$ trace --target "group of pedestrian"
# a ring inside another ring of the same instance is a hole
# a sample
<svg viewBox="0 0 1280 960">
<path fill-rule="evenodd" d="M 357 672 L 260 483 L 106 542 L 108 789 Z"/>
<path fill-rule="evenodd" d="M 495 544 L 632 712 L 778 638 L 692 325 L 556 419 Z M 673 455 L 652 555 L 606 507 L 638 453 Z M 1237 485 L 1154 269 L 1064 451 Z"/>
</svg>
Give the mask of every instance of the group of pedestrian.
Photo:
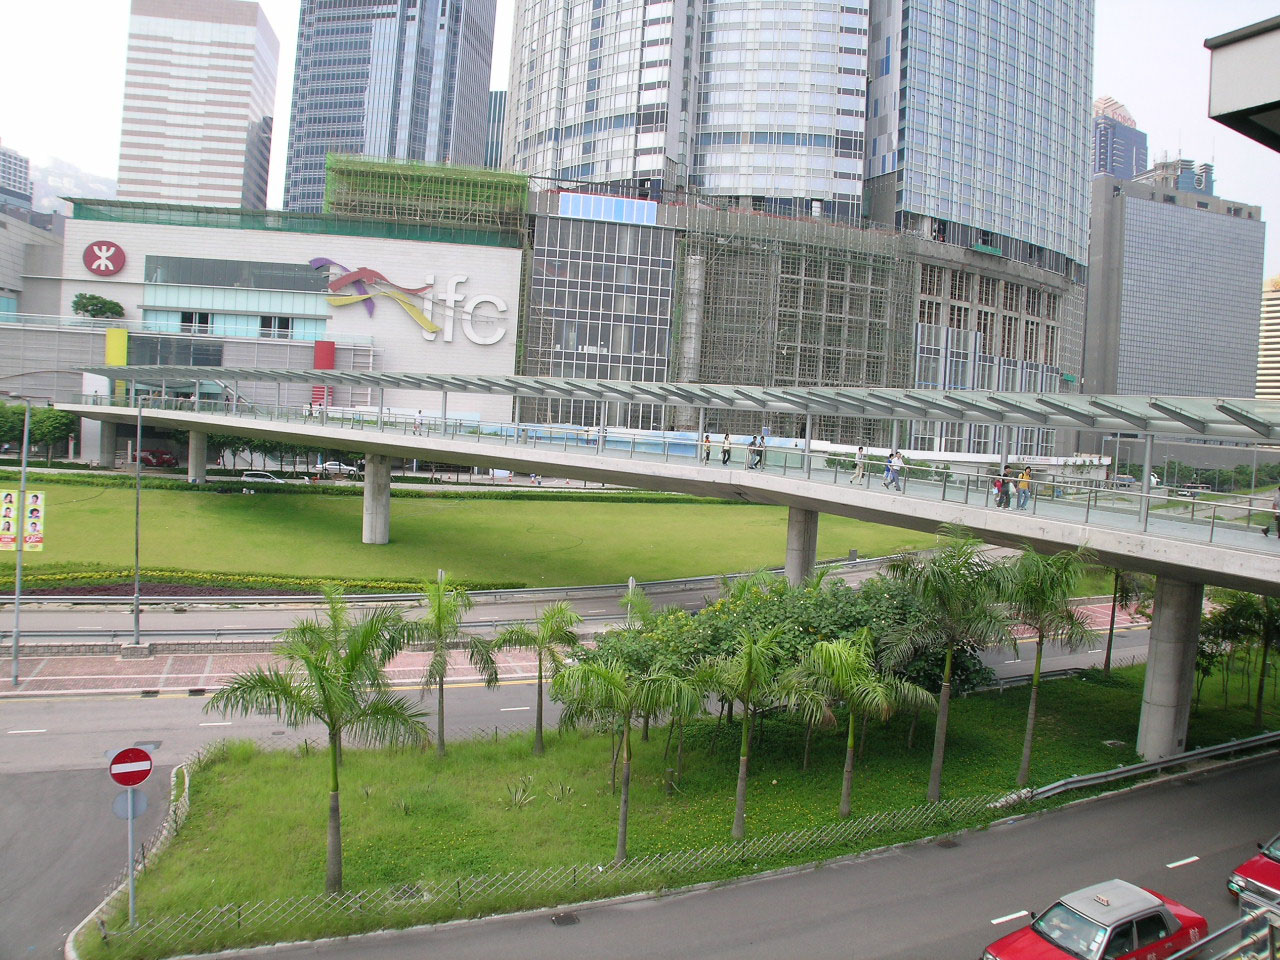
<svg viewBox="0 0 1280 960">
<path fill-rule="evenodd" d="M 905 460 L 900 451 L 894 450 L 886 460 L 885 467 L 885 477 L 882 485 L 887 488 L 891 486 L 898 492 L 902 492 L 903 488 L 901 484 L 902 476 L 905 466 Z"/>
<path fill-rule="evenodd" d="M 747 452 L 747 463 L 748 469 L 756 469 L 763 465 L 765 453 L 765 444 L 764 439 L 753 435 L 748 445 Z"/>
<path fill-rule="evenodd" d="M 1015 475 L 1011 466 L 1006 465 L 999 474 L 993 478 L 993 488 L 996 494 L 995 507 L 1009 509 L 1016 494 L 1016 510 L 1026 510 L 1030 501 L 1032 476 L 1030 466 L 1024 466 L 1021 472 Z"/>
</svg>

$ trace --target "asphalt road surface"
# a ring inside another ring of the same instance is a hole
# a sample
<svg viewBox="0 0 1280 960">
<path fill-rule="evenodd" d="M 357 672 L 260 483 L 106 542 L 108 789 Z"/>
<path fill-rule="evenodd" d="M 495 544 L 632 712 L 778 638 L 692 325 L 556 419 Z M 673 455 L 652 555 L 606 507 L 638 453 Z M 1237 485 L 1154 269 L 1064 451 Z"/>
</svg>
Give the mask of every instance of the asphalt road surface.
<svg viewBox="0 0 1280 960">
<path fill-rule="evenodd" d="M 923 844 L 806 872 L 658 899 L 576 908 L 578 924 L 552 925 L 551 911 L 272 950 L 273 960 L 308 956 L 328 960 L 416 960 L 428 957 L 483 960 L 508 956 L 523 960 L 616 957 L 650 960 L 775 960 L 799 956 L 811 960 L 926 960 L 979 957 L 984 946 L 1026 922 L 1026 918 L 998 922 L 1022 910 L 1041 910 L 1062 894 L 1114 876 L 1163 892 L 1207 916 L 1211 931 L 1232 922 L 1238 913 L 1223 884 L 1228 871 L 1254 853 L 1254 844 L 1280 827 L 1280 760 L 1273 756 L 1250 764 L 1151 787 L 964 835 L 956 845 Z"/>
</svg>

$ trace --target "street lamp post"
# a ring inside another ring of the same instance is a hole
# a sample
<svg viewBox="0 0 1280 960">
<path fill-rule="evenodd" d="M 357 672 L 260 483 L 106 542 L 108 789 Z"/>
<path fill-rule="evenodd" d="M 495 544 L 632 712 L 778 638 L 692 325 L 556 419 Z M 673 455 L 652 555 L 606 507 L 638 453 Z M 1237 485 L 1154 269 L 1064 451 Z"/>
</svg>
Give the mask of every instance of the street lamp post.
<svg viewBox="0 0 1280 960">
<path fill-rule="evenodd" d="M 141 398 L 137 394 L 136 380 L 133 386 L 134 402 L 136 406 L 136 429 L 134 447 L 135 471 L 135 519 L 133 621 L 133 645 L 140 645 L 140 523 L 142 412 Z"/>
<path fill-rule="evenodd" d="M 14 606 L 14 622 L 12 644 L 12 686 L 17 687 L 19 683 L 19 654 L 21 597 L 25 531 L 23 531 L 21 506 L 26 504 L 27 466 L 31 416 L 31 400 L 25 397 L 20 399 L 25 404 L 21 449 L 20 484 L 17 532 L 15 543 L 16 554 Z"/>
</svg>

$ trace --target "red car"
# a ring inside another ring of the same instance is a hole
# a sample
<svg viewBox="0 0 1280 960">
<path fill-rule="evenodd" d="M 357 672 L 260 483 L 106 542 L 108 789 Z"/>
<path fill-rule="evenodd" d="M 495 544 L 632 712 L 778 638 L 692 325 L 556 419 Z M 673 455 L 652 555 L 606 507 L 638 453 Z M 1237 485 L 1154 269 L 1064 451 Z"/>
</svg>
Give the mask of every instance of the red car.
<svg viewBox="0 0 1280 960">
<path fill-rule="evenodd" d="M 1033 923 L 990 944 L 983 953 L 983 960 L 1161 960 L 1202 940 L 1207 934 L 1206 919 L 1181 904 L 1125 881 L 1109 880 L 1065 896 L 1034 919 Z"/>
<path fill-rule="evenodd" d="M 166 450 L 158 449 L 151 450 L 141 450 L 140 459 L 143 466 L 154 467 L 178 467 L 178 462 L 172 453 Z"/>
<path fill-rule="evenodd" d="M 1237 897 L 1243 892 L 1258 893 L 1270 900 L 1280 900 L 1280 834 L 1276 834 L 1267 842 L 1258 844 L 1259 853 L 1236 868 L 1228 879 L 1227 888 L 1233 896 Z"/>
</svg>

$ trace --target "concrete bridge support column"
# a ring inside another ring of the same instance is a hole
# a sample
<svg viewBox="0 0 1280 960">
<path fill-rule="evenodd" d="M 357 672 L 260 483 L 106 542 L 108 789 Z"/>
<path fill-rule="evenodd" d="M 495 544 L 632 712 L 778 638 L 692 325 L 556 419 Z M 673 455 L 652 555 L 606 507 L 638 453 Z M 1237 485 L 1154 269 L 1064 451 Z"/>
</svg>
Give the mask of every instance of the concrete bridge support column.
<svg viewBox="0 0 1280 960">
<path fill-rule="evenodd" d="M 366 544 L 385 544 L 389 542 L 390 498 L 390 461 L 385 455 L 367 454 L 365 460 L 364 477 L 362 542 Z"/>
<path fill-rule="evenodd" d="M 1194 690 L 1195 664 L 1204 588 L 1203 584 L 1180 581 L 1167 576 L 1159 576 L 1156 580 L 1153 615 L 1136 752 L 1144 759 L 1152 760 L 1185 752 L 1188 721 Z"/>
<path fill-rule="evenodd" d="M 207 453 L 207 433 L 192 431 L 188 435 L 188 480 L 192 483 L 204 483 L 206 479 Z"/>
<path fill-rule="evenodd" d="M 816 556 L 819 512 L 790 506 L 788 516 L 787 539 L 785 566 L 785 574 L 790 584 L 794 586 L 800 585 L 812 574 L 816 560 Z"/>
<path fill-rule="evenodd" d="M 97 460 L 102 467 L 109 469 L 114 469 L 117 441 L 117 424 L 106 420 L 100 422 L 99 438 Z"/>
</svg>

